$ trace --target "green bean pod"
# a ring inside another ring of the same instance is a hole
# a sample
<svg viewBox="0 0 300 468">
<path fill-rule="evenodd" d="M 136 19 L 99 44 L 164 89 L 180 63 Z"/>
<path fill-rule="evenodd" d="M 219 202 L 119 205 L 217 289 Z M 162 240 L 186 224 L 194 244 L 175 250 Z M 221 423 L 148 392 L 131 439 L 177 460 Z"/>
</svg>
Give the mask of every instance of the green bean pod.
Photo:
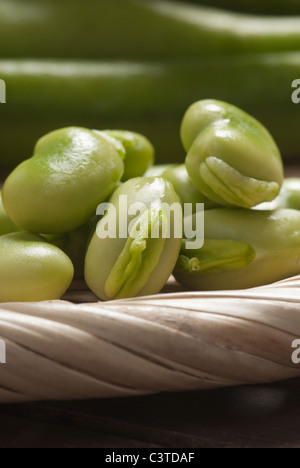
<svg viewBox="0 0 300 468">
<path fill-rule="evenodd" d="M 70 231 L 84 224 L 95 212 L 98 204 L 105 200 L 115 189 L 123 174 L 124 166 L 121 158 L 113 145 L 104 138 L 89 130 L 75 127 L 70 127 L 52 132 L 39 140 L 35 148 L 34 156 L 21 164 L 8 177 L 3 188 L 3 202 L 8 215 L 17 226 L 29 231 L 46 234 L 56 234 Z"/>
<path fill-rule="evenodd" d="M 193 104 L 186 113 L 182 122 L 181 133 L 182 142 L 187 152 L 186 165 L 189 175 L 196 186 L 205 196 L 221 205 L 237 206 L 245 208 L 250 208 L 263 202 L 272 201 L 278 194 L 284 179 L 283 166 L 279 149 L 267 129 L 255 119 L 243 111 L 232 105 L 217 100 L 204 100 Z"/>
<path fill-rule="evenodd" d="M 254 16 L 229 12 L 187 3 L 164 0 L 73 0 L 55 1 L 51 0 L 0 0 L 0 57 L 56 57 L 60 58 L 133 59 L 137 60 L 198 57 L 215 55 L 219 56 L 225 53 L 248 53 L 289 50 L 299 50 L 300 38 L 300 18 L 279 18 Z"/>
<path fill-rule="evenodd" d="M 295 89 L 290 85 L 300 74 L 300 52 L 290 53 L 227 55 L 190 61 L 183 60 L 146 62 L 88 61 L 30 60 L 0 60 L 0 78 L 6 81 L 7 93 L 6 104 L 0 104 L 0 166 L 13 167 L 29 157 L 38 138 L 51 131 L 72 125 L 89 128 L 118 128 L 132 130 L 148 137 L 156 149 L 156 163 L 183 163 L 185 155 L 180 143 L 179 127 L 182 116 L 192 102 L 212 96 L 217 99 L 229 102 L 245 110 L 264 124 L 276 139 L 284 157 L 298 157 L 300 142 L 300 133 L 294 130 L 300 126 L 299 106 L 293 103 L 291 97 Z"/>
<path fill-rule="evenodd" d="M 205 237 L 203 249 L 191 250 L 186 249 L 187 242 L 183 241 L 181 252 L 174 273 L 177 280 L 189 289 L 202 290 L 223 290 L 251 288 L 275 282 L 300 273 L 300 211 L 286 209 L 271 211 L 266 211 L 220 208 L 205 212 Z"/>
<path fill-rule="evenodd" d="M 0 302 L 33 302 L 58 299 L 65 293 L 72 281 L 74 269 L 71 260 L 61 250 L 54 246 L 47 243 L 43 237 L 29 233 L 22 232 L 4 235 L 0 237 Z"/>
<path fill-rule="evenodd" d="M 182 215 L 180 201 L 174 190 L 173 186 L 166 180 L 161 178 L 136 178 L 126 182 L 118 188 L 111 198 L 106 214 L 100 222 L 88 248 L 85 265 L 85 280 L 92 291 L 102 300 L 109 300 L 137 296 L 151 295 L 159 292 L 168 280 L 176 263 L 180 249 L 182 238 L 176 236 L 175 227 L 175 217 L 167 214 L 168 207 L 175 205 L 181 211 L 176 214 Z M 106 211 L 104 206 L 102 214 Z"/>
</svg>

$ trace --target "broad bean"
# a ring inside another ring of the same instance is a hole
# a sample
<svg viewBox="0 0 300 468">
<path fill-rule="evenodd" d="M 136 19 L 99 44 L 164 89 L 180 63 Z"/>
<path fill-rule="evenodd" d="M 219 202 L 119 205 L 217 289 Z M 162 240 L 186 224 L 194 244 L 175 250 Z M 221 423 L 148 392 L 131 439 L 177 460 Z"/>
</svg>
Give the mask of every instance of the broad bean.
<svg viewBox="0 0 300 468">
<path fill-rule="evenodd" d="M 181 252 L 174 273 L 178 281 L 190 289 L 203 290 L 219 290 L 251 288 L 271 283 L 300 273 L 300 211 L 285 209 L 270 211 L 265 211 L 223 208 L 208 210 L 205 214 L 205 239 L 203 248 L 198 250 L 186 250 L 186 241 L 183 241 Z"/>
<path fill-rule="evenodd" d="M 82 225 L 94 214 L 99 203 L 103 202 L 115 189 L 123 174 L 124 166 L 122 159 L 112 143 L 103 137 L 88 129 L 73 127 L 53 131 L 39 140 L 35 148 L 34 156 L 20 164 L 8 177 L 3 188 L 3 202 L 8 215 L 15 224 L 24 230 L 46 234 L 56 234 L 70 231 Z"/>
<path fill-rule="evenodd" d="M 148 295 L 158 293 L 166 283 L 176 263 L 179 253 L 182 239 L 175 236 L 175 216 L 168 216 L 167 208 L 175 203 L 181 211 L 180 201 L 171 184 L 163 178 L 150 178 L 145 177 L 132 179 L 120 186 L 112 196 L 106 214 L 100 222 L 88 248 L 85 265 L 85 279 L 91 290 L 102 300 L 118 299 L 127 297 Z M 166 235 L 165 229 L 170 233 Z"/>
<path fill-rule="evenodd" d="M 58 299 L 66 292 L 72 280 L 74 271 L 71 260 L 58 248 L 46 242 L 44 238 L 34 234 L 23 232 L 4 235 L 0 237 L 0 302 L 34 302 Z"/>
<path fill-rule="evenodd" d="M 186 113 L 183 120 L 181 130 L 182 142 L 187 152 L 186 165 L 189 175 L 196 186 L 205 196 L 221 205 L 251 208 L 263 202 L 272 201 L 278 194 L 282 185 L 284 176 L 282 159 L 277 145 L 266 128 L 255 119 L 235 106 L 217 100 L 204 100 L 193 104 Z"/>
</svg>

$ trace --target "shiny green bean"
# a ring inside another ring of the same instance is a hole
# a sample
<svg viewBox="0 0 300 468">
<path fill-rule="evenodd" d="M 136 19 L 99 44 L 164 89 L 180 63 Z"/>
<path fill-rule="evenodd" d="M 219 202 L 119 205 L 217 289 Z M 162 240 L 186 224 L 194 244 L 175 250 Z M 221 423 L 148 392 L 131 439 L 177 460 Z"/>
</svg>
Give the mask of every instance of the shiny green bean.
<svg viewBox="0 0 300 468">
<path fill-rule="evenodd" d="M 221 205 L 235 206 L 250 208 L 263 202 L 272 201 L 279 193 L 283 180 L 283 165 L 278 147 L 270 134 L 262 124 L 239 108 L 221 101 L 211 100 L 204 100 L 193 104 L 186 113 L 183 120 L 181 130 L 182 142 L 187 152 L 186 165 L 189 175 L 196 186 L 205 196 Z"/>
<path fill-rule="evenodd" d="M 4 206 L 9 216 L 16 225 L 26 230 L 46 234 L 56 234 L 70 231 L 82 225 L 94 214 L 99 203 L 103 202 L 113 191 L 117 186 L 123 174 L 124 166 L 122 159 L 112 143 L 94 132 L 84 128 L 70 127 L 52 132 L 39 140 L 35 148 L 34 156 L 21 164 L 10 174 L 3 187 L 3 200 Z"/>
<path fill-rule="evenodd" d="M 205 238 L 203 248 L 198 250 L 187 250 L 185 241 L 183 241 L 181 252 L 174 273 L 177 279 L 185 286 L 190 289 L 203 290 L 219 290 L 251 288 L 275 282 L 285 278 L 300 274 L 300 212 L 295 210 L 283 209 L 272 211 L 247 210 L 241 209 L 220 208 L 205 212 Z"/>
<path fill-rule="evenodd" d="M 107 213 L 100 222 L 88 248 L 85 265 L 85 279 L 90 289 L 102 300 L 107 300 L 155 294 L 161 290 L 170 276 L 178 258 L 181 242 L 181 238 L 175 236 L 174 217 L 167 214 L 166 207 L 176 204 L 182 213 L 180 201 L 171 184 L 163 178 L 150 178 L 144 177 L 132 179 L 118 188 L 111 198 Z M 170 233 L 166 235 L 165 227 Z"/>
<path fill-rule="evenodd" d="M 58 299 L 66 292 L 72 280 L 74 271 L 71 260 L 62 251 L 56 247 L 47 243 L 43 237 L 29 233 L 21 232 L 19 233 L 8 234 L 0 237 L 0 302 L 34 302 Z"/>
</svg>

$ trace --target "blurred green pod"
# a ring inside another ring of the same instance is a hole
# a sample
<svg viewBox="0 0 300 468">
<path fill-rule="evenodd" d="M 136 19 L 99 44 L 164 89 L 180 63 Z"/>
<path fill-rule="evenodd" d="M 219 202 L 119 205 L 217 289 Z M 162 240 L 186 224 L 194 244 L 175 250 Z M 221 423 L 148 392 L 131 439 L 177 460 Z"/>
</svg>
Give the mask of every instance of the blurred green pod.
<svg viewBox="0 0 300 468">
<path fill-rule="evenodd" d="M 248 114 L 236 107 L 221 101 L 211 100 L 203 100 L 192 105 L 185 114 L 181 128 L 181 136 L 184 147 L 187 152 L 186 165 L 189 174 L 195 185 L 205 196 L 221 205 L 251 208 L 261 203 L 273 200 L 279 193 L 284 177 L 282 160 L 278 147 L 270 134 L 264 126 Z"/>
<path fill-rule="evenodd" d="M 90 289 L 102 300 L 108 300 L 155 294 L 159 292 L 168 280 L 175 266 L 179 253 L 182 240 L 182 210 L 180 201 L 172 185 L 166 180 L 162 178 L 143 178 L 132 179 L 120 186 L 112 196 L 107 208 L 103 207 L 102 214 L 106 213 L 100 222 L 88 248 L 85 265 L 85 279 Z M 176 208 L 177 212 L 167 213 L 170 207 Z M 176 224 L 180 225 L 176 236 Z"/>
<path fill-rule="evenodd" d="M 16 225 L 25 230 L 46 234 L 56 234 L 70 231 L 84 224 L 89 218 L 95 214 L 96 207 L 112 193 L 123 175 L 124 167 L 123 161 L 113 145 L 108 140 L 88 129 L 73 127 L 53 131 L 39 140 L 36 145 L 33 157 L 22 163 L 10 174 L 3 187 L 3 203 L 8 215 Z"/>
<path fill-rule="evenodd" d="M 141 61 L 158 59 L 162 61 L 178 59 L 184 60 L 193 58 L 200 61 L 204 56 L 219 57 L 225 53 L 246 55 L 261 52 L 289 50 L 299 50 L 300 36 L 299 17 L 291 18 L 279 18 L 247 15 L 226 11 L 227 3 L 224 11 L 192 4 L 188 1 L 154 0 L 84 0 L 60 0 L 59 3 L 52 0 L 0 0 L 0 53 L 2 57 L 19 57 L 58 58 L 113 59 Z M 234 3 L 235 8 L 255 11 L 280 12 L 284 11 L 299 12 L 299 0 L 273 0 L 267 9 L 265 0 L 245 0 L 241 2 L 229 0 L 229 6 Z M 225 3 L 213 0 L 208 6 Z M 169 88 L 174 84 L 170 81 Z"/>
<path fill-rule="evenodd" d="M 0 237 L 0 302 L 36 302 L 50 300 L 60 299 L 70 285 L 73 278 L 74 269 L 71 261 L 66 254 L 56 247 L 47 243 L 43 237 L 29 233 L 21 232 L 5 235 Z"/>
<path fill-rule="evenodd" d="M 275 282 L 285 278 L 300 274 L 300 212 L 286 209 L 271 211 L 265 211 L 223 208 L 210 210 L 205 213 L 205 239 L 203 248 L 198 250 L 187 250 L 185 241 L 183 241 L 181 252 L 174 273 L 177 280 L 189 289 L 202 290 L 222 290 L 251 288 Z"/>
</svg>

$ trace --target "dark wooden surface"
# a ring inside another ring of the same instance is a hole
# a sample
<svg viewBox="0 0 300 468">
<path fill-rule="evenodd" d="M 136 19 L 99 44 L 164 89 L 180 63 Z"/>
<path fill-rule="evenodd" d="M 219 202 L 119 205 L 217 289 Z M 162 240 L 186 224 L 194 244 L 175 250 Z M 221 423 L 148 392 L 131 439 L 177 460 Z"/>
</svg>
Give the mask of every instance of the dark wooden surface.
<svg viewBox="0 0 300 468">
<path fill-rule="evenodd" d="M 45 402 L 0 406 L 0 448 L 54 448 L 203 448 L 300 448 L 300 379 L 268 385 L 249 386 L 201 392 L 189 392 L 177 394 L 164 394 L 126 399 L 82 401 L 76 402 Z"/>
</svg>

